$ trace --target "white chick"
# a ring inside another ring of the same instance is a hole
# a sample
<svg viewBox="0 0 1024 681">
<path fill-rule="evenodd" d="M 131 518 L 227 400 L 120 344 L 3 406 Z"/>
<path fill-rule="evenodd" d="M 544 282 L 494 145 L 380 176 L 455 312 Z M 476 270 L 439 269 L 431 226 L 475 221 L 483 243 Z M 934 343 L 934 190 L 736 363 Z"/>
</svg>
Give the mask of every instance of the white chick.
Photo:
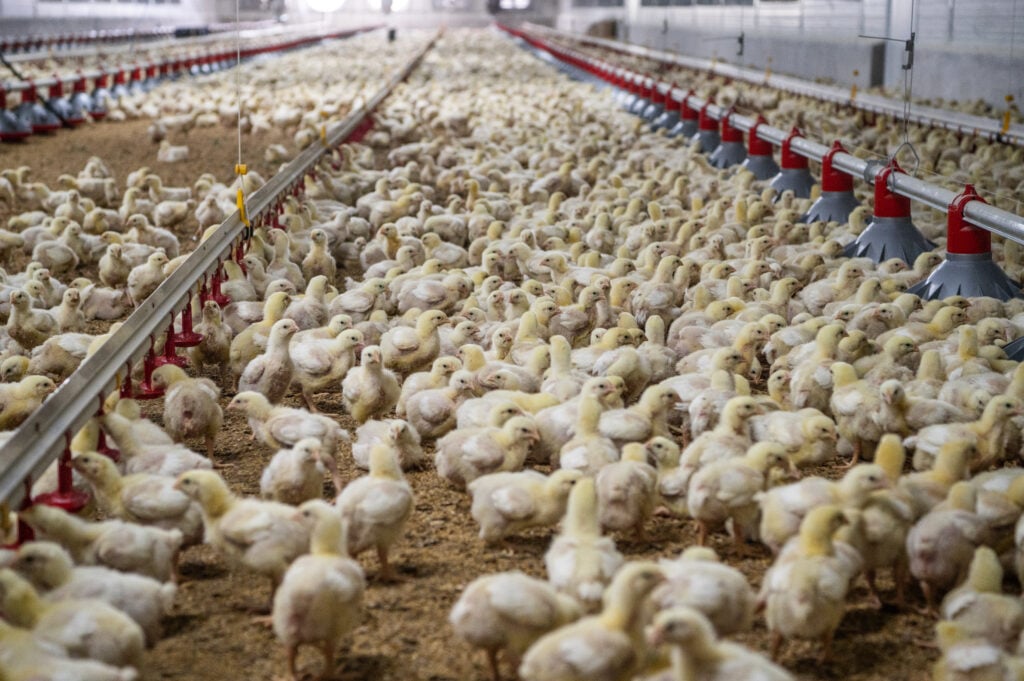
<svg viewBox="0 0 1024 681">
<path fill-rule="evenodd" d="M 600 609 L 602 595 L 605 588 L 624 561 L 612 538 L 603 536 L 598 518 L 598 503 L 595 483 L 592 478 L 583 478 L 577 481 L 569 495 L 566 513 L 563 519 L 561 532 L 553 539 L 544 559 L 549 581 L 560 592 L 571 596 L 581 603 L 589 613 Z"/>
<path fill-rule="evenodd" d="M 483 649 L 487 655 L 493 681 L 500 681 L 499 652 L 504 651 L 513 668 L 518 668 L 523 653 L 542 636 L 577 619 L 582 613 L 579 605 L 573 598 L 561 594 L 548 584 L 518 571 L 480 577 L 466 587 L 453 607 L 449 616 L 449 622 L 457 635 L 475 648 Z"/>
<path fill-rule="evenodd" d="M 413 507 L 413 490 L 404 478 L 393 448 L 386 441 L 373 446 L 370 455 L 369 474 L 350 482 L 341 492 L 335 502 L 348 526 L 348 549 L 351 556 L 357 556 L 367 549 L 375 548 L 380 565 L 379 578 L 384 581 L 397 579 L 389 562 L 389 552 L 392 545 L 400 538 Z"/>
<path fill-rule="evenodd" d="M 174 566 L 184 537 L 179 530 L 169 530 L 118 520 L 106 520 L 99 522 L 89 522 L 55 507 L 35 504 L 19 514 L 37 533 L 37 538 L 58 542 L 66 548 L 77 563 L 88 565 L 101 565 L 125 572 L 132 572 L 151 577 L 159 581 L 166 581 L 174 577 Z"/>
<path fill-rule="evenodd" d="M 392 442 L 401 468 L 407 470 L 423 466 L 427 460 L 422 448 L 418 432 L 402 419 L 387 419 L 385 420 L 370 420 L 360 426 L 356 432 L 356 441 L 352 447 L 352 455 L 356 467 L 365 470 L 369 470 L 369 457 L 374 445 L 385 440 Z"/>
<path fill-rule="evenodd" d="M 324 667 L 320 677 L 325 678 L 336 673 L 333 662 L 338 642 L 358 626 L 366 584 L 362 567 L 348 555 L 345 527 L 340 514 L 325 501 L 311 500 L 303 504 L 295 513 L 310 533 L 310 554 L 298 557 L 288 568 L 273 599 L 272 622 L 275 634 L 286 647 L 289 670 L 294 681 L 298 681 L 297 658 L 299 645 L 316 646 L 324 658 Z"/>
<path fill-rule="evenodd" d="M 744 539 L 755 533 L 758 514 L 756 495 L 765 489 L 774 468 L 791 468 L 782 445 L 766 442 L 754 444 L 742 458 L 716 461 L 697 470 L 690 479 L 687 497 L 688 512 L 698 523 L 698 545 L 705 546 L 709 528 L 730 521 L 732 534 L 737 547 L 742 548 Z"/>
<path fill-rule="evenodd" d="M 495 473 L 481 477 L 471 483 L 468 487 L 473 499 L 470 513 L 480 526 L 480 537 L 489 544 L 500 542 L 509 534 L 529 528 L 550 526 L 558 522 L 564 514 L 568 496 L 575 482 L 584 476 L 579 470 L 558 470 L 549 476 L 533 471 Z"/>
<path fill-rule="evenodd" d="M 41 639 L 60 646 L 72 657 L 85 657 L 119 667 L 140 665 L 144 646 L 144 632 L 128 615 L 97 599 L 67 599 L 52 603 L 42 599 L 30 583 L 10 569 L 1 569 L 0 574 L 0 608 L 8 622 L 16 626 L 30 629 Z"/>
<path fill-rule="evenodd" d="M 812 510 L 801 523 L 798 546 L 796 552 L 776 562 L 765 575 L 758 602 L 764 605 L 767 625 L 772 634 L 772 657 L 777 660 L 784 639 L 792 638 L 818 639 L 822 643 L 822 659 L 829 659 L 834 634 L 845 612 L 847 594 L 853 575 L 850 564 L 837 556 L 832 538 L 835 533 L 846 521 L 840 508 L 833 505 L 824 505 Z"/>
<path fill-rule="evenodd" d="M 623 531 L 632 530 L 635 537 L 642 540 L 645 535 L 644 526 L 653 511 L 656 498 L 657 470 L 647 463 L 647 451 L 643 444 L 632 442 L 624 447 L 620 461 L 607 464 L 596 473 L 596 484 L 599 506 L 598 515 L 602 529 Z"/>
<path fill-rule="evenodd" d="M 218 473 L 210 471 L 190 471 L 179 476 L 174 487 L 197 502 L 202 509 L 205 532 L 205 541 L 220 550 L 230 562 L 247 568 L 268 577 L 272 584 L 270 603 L 288 565 L 295 559 L 309 550 L 309 530 L 294 518 L 295 512 L 293 507 L 275 502 L 234 496 Z"/>
<path fill-rule="evenodd" d="M 362 349 L 360 365 L 349 370 L 342 382 L 342 397 L 346 409 L 360 425 L 370 419 L 382 417 L 396 405 L 401 393 L 400 384 L 394 372 L 383 367 L 381 351 L 378 346 L 372 345 Z"/>
<path fill-rule="evenodd" d="M 718 556 L 712 549 L 704 547 L 691 547 L 674 560 L 663 559 L 658 562 L 666 577 L 666 581 L 655 589 L 651 596 L 652 603 L 659 610 L 683 607 L 693 608 L 709 619 L 719 637 L 748 631 L 752 625 L 756 602 L 756 595 L 743 574 L 737 569 L 720 562 Z"/>
<path fill-rule="evenodd" d="M 51 602 L 69 599 L 98 599 L 127 614 L 142 628 L 148 645 L 154 646 L 160 638 L 162 617 L 170 613 L 177 589 L 176 585 L 160 582 L 148 577 L 120 572 L 103 567 L 89 566 L 75 567 L 69 554 L 58 545 L 50 542 L 29 542 L 20 546 L 10 567 L 17 571 Z"/>
<path fill-rule="evenodd" d="M 1024 624 L 1024 606 L 1019 597 L 1002 594 L 1003 570 L 996 552 L 988 546 L 980 546 L 975 550 L 966 581 L 947 595 L 942 602 L 941 613 L 943 619 L 958 622 L 972 638 L 980 638 L 1009 652 L 1016 650 Z"/>
<path fill-rule="evenodd" d="M 574 623 L 556 630 L 539 639 L 526 653 L 519 669 L 519 677 L 524 681 L 625 681 L 632 678 L 643 663 L 646 651 L 641 613 L 646 596 L 665 578 L 655 563 L 637 562 L 625 565 L 617 574 L 605 593 L 603 610 L 600 614 L 586 617 Z"/>
<path fill-rule="evenodd" d="M 435 464 L 438 475 L 460 490 L 482 475 L 504 471 L 508 472 L 521 470 L 532 445 L 538 441 L 540 437 L 532 418 L 524 416 L 516 416 L 507 420 L 502 426 L 477 429 L 462 428 L 454 430 L 438 440 Z"/>
<path fill-rule="evenodd" d="M 319 498 L 322 494 L 325 468 L 321 462 L 321 442 L 315 438 L 304 438 L 289 449 L 282 449 L 276 452 L 262 474 L 260 481 L 260 490 L 262 498 L 297 506 L 308 500 Z"/>
<path fill-rule="evenodd" d="M 671 670 L 654 677 L 646 677 L 647 681 L 676 681 L 680 679 L 689 679 L 693 681 L 794 681 L 788 672 L 759 655 L 738 644 L 717 641 L 715 632 L 707 618 L 700 611 L 686 607 L 678 607 L 658 613 L 648 631 L 648 642 L 653 647 L 668 645 L 670 649 Z"/>
</svg>

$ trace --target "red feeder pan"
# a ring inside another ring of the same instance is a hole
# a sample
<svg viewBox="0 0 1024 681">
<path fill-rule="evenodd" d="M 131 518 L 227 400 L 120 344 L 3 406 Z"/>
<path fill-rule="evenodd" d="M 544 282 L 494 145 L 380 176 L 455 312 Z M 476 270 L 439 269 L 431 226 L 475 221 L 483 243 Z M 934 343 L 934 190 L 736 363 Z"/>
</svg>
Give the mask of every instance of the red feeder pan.
<svg viewBox="0 0 1024 681">
<path fill-rule="evenodd" d="M 165 336 L 164 351 L 162 355 L 159 355 L 154 358 L 154 369 L 170 363 L 180 367 L 187 367 L 187 358 L 177 355 L 176 350 L 177 348 L 176 335 L 173 330 L 173 316 L 172 314 L 171 324 Z"/>
<path fill-rule="evenodd" d="M 70 443 L 70 437 L 66 436 L 66 445 L 63 453 L 58 463 L 58 487 L 56 491 L 40 495 L 34 498 L 33 502 L 59 508 L 70 513 L 77 513 L 89 503 L 89 495 L 84 492 L 74 489 L 73 484 Z"/>
<path fill-rule="evenodd" d="M 137 399 L 156 399 L 162 397 L 165 391 L 152 383 L 152 373 L 157 366 L 153 340 L 151 336 L 150 341 L 150 349 L 145 358 L 143 363 L 144 367 L 144 377 L 137 390 L 133 396 Z"/>
</svg>

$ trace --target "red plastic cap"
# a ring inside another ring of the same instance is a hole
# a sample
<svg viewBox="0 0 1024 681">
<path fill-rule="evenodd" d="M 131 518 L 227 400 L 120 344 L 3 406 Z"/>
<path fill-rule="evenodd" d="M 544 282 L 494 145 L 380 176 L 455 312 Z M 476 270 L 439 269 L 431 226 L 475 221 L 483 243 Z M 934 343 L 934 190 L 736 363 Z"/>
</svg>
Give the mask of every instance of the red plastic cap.
<svg viewBox="0 0 1024 681">
<path fill-rule="evenodd" d="M 903 172 L 896 160 L 892 159 L 888 165 L 875 177 L 875 202 L 873 216 L 884 218 L 909 218 L 911 214 L 911 202 L 909 198 L 898 195 L 888 189 L 888 181 L 893 172 Z"/>
<path fill-rule="evenodd" d="M 791 146 L 792 140 L 803 135 L 795 125 L 789 134 L 783 142 L 781 148 L 780 167 L 783 169 L 800 169 L 808 167 L 808 160 L 804 157 L 792 151 Z"/>
<path fill-rule="evenodd" d="M 853 191 L 853 178 L 833 167 L 833 158 L 838 153 L 847 153 L 839 140 L 836 140 L 829 151 L 825 154 L 822 160 L 822 166 L 821 183 L 822 191 L 837 192 Z"/>
<path fill-rule="evenodd" d="M 948 208 L 947 235 L 947 252 L 955 254 L 983 254 L 991 252 L 991 234 L 987 230 L 970 225 L 964 218 L 964 210 L 969 202 L 976 201 L 986 203 L 971 184 L 967 184 L 962 192 L 953 199 Z"/>
<path fill-rule="evenodd" d="M 709 101 L 700 109 L 698 120 L 698 129 L 704 131 L 718 131 L 719 127 L 719 122 L 711 117 L 708 113 L 707 110 L 710 105 Z"/>
<path fill-rule="evenodd" d="M 764 116 L 759 114 L 754 125 L 751 128 L 748 134 L 748 156 L 772 156 L 773 150 L 771 143 L 761 139 L 757 136 L 757 131 L 760 125 L 768 123 Z"/>
<path fill-rule="evenodd" d="M 73 93 L 82 93 L 86 92 L 86 79 L 83 77 L 79 77 L 74 81 L 73 86 Z"/>
<path fill-rule="evenodd" d="M 696 93 L 691 88 L 683 97 L 680 102 L 680 115 L 683 120 L 694 120 L 698 119 L 698 115 L 696 111 L 688 105 L 688 99 Z"/>
<path fill-rule="evenodd" d="M 742 143 L 743 139 L 742 132 L 736 128 L 732 126 L 730 120 L 731 116 L 735 111 L 734 107 L 730 107 L 726 112 L 722 119 L 721 142 L 738 142 Z"/>
<path fill-rule="evenodd" d="M 58 98 L 63 96 L 63 85 L 59 78 L 59 75 L 55 74 L 55 80 L 54 84 L 49 87 L 49 96 L 52 100 L 52 98 Z"/>
</svg>

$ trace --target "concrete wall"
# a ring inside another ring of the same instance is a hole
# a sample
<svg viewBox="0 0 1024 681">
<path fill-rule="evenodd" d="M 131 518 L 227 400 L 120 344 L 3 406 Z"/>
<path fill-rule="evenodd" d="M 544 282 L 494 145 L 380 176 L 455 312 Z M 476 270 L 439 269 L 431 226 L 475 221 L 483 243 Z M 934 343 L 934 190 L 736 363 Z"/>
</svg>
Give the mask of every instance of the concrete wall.
<svg viewBox="0 0 1024 681">
<path fill-rule="evenodd" d="M 615 20 L 618 37 L 634 43 L 706 58 L 716 58 L 756 68 L 765 68 L 770 57 L 773 71 L 848 85 L 855 81 L 862 87 L 879 83 L 902 95 L 904 44 L 861 38 L 857 35 L 909 37 L 911 0 L 753 0 L 750 6 L 699 6 L 643 6 L 641 0 L 624 0 L 622 7 L 576 7 L 573 0 L 561 0 L 557 27 L 582 33 L 598 21 Z M 1002 107 L 1006 93 L 1024 98 L 1024 3 L 1019 0 L 916 0 L 916 20 L 913 25 L 917 38 L 913 88 L 915 97 L 971 99 L 980 98 Z M 737 38 L 742 31 L 746 40 L 743 55 L 737 56 Z M 653 0 L 659 2 L 693 3 L 697 0 Z"/>
</svg>

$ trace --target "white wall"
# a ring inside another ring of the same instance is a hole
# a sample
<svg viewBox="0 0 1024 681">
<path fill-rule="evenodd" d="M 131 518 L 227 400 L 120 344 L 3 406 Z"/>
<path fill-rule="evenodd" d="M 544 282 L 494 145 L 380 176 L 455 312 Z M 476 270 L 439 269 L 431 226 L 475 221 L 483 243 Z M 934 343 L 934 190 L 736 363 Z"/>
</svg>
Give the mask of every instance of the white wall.
<svg viewBox="0 0 1024 681">
<path fill-rule="evenodd" d="M 852 70 L 859 69 L 858 85 L 871 84 L 871 67 L 877 68 L 875 83 L 903 90 L 903 43 L 859 39 L 858 35 L 909 37 L 911 0 L 797 0 L 777 2 L 754 1 L 752 6 L 643 7 L 640 0 L 626 0 L 621 8 L 574 8 L 571 0 L 561 0 L 557 27 L 581 32 L 597 20 L 617 20 L 619 37 L 638 44 L 763 68 L 770 56 L 773 70 L 811 78 L 824 77 L 846 85 L 853 81 Z M 1024 0 L 916 0 L 917 44 L 913 83 L 915 96 L 968 99 L 981 98 L 1002 106 L 1004 95 L 1011 93 L 1020 101 L 1024 93 Z M 736 56 L 736 38 L 742 30 L 747 41 L 742 58 Z"/>
</svg>

